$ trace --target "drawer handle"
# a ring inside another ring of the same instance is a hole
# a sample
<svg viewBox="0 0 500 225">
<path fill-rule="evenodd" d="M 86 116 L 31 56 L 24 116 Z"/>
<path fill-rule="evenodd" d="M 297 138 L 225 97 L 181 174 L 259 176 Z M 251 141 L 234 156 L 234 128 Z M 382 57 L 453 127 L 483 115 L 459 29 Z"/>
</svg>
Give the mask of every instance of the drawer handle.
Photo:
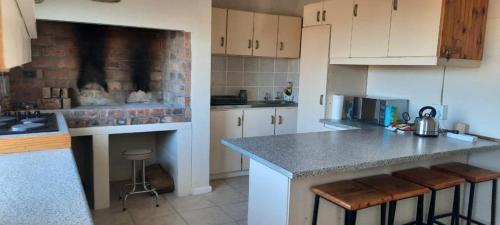
<svg viewBox="0 0 500 225">
<path fill-rule="evenodd" d="M 326 10 L 323 11 L 322 20 L 324 22 L 326 22 Z"/>
<path fill-rule="evenodd" d="M 319 11 L 317 11 L 317 22 L 320 22 L 320 16 L 321 12 Z"/>
<path fill-rule="evenodd" d="M 271 118 L 271 123 L 273 126 L 276 122 L 276 120 L 275 116 L 272 115 Z"/>
<path fill-rule="evenodd" d="M 242 123 L 242 119 L 243 118 L 239 117 L 238 118 L 237 126 L 240 127 L 241 127 Z"/>
<path fill-rule="evenodd" d="M 248 48 L 251 49 L 252 47 L 252 40 L 248 40 Z"/>
<path fill-rule="evenodd" d="M 223 47 L 224 47 L 225 42 L 225 38 L 223 37 L 221 37 L 221 42 L 220 46 Z"/>
<path fill-rule="evenodd" d="M 357 17 L 358 15 L 358 4 L 355 4 L 354 6 L 353 13 L 354 17 Z"/>
<path fill-rule="evenodd" d="M 259 49 L 259 42 L 260 41 L 256 40 L 256 48 L 254 49 Z"/>
<path fill-rule="evenodd" d="M 283 51 L 284 49 L 284 42 L 280 42 L 280 51 Z"/>
<path fill-rule="evenodd" d="M 394 11 L 397 11 L 398 9 L 398 0 L 393 0 L 393 7 Z"/>
<path fill-rule="evenodd" d="M 323 104 L 324 95 L 320 95 L 320 105 L 324 105 Z"/>
<path fill-rule="evenodd" d="M 281 124 L 279 125 L 283 124 L 283 118 L 280 114 L 278 117 L 278 124 Z"/>
</svg>

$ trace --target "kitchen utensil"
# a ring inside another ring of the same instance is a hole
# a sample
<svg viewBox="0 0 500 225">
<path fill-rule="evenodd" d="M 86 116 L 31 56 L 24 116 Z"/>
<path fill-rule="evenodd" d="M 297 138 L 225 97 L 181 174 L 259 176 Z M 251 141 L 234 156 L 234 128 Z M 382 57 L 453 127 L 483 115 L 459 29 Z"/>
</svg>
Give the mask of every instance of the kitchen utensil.
<svg viewBox="0 0 500 225">
<path fill-rule="evenodd" d="M 435 118 L 437 113 L 436 109 L 430 106 L 426 106 L 426 107 L 421 108 L 419 112 L 419 117 L 415 119 L 415 123 L 414 134 L 419 136 L 426 137 L 437 137 L 439 134 L 439 121 Z M 426 113 L 424 112 L 430 109 L 430 113 Z"/>
</svg>

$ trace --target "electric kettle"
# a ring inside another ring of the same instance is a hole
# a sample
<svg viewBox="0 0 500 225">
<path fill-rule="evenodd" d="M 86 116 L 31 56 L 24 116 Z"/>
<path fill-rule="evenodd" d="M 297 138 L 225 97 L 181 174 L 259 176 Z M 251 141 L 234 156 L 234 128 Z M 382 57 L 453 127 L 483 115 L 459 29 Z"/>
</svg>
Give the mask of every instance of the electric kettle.
<svg viewBox="0 0 500 225">
<path fill-rule="evenodd" d="M 434 108 L 430 106 L 426 106 L 426 107 L 421 108 L 419 112 L 419 117 L 416 118 L 414 124 L 415 124 L 414 133 L 415 135 L 425 137 L 437 137 L 439 134 L 439 122 L 436 118 L 437 110 Z M 426 113 L 424 112 L 430 109 L 430 113 Z"/>
</svg>

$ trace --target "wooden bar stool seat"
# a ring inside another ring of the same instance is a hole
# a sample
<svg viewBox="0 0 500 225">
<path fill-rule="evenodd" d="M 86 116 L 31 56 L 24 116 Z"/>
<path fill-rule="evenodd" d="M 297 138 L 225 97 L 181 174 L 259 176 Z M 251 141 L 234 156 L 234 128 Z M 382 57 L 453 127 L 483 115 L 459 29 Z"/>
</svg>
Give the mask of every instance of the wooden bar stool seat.
<svg viewBox="0 0 500 225">
<path fill-rule="evenodd" d="M 313 187 L 312 192 L 316 194 L 314 206 L 313 220 L 312 224 L 316 225 L 317 221 L 319 203 L 320 197 L 345 209 L 345 225 L 355 225 L 356 223 L 357 211 L 360 210 L 375 206 L 381 206 L 382 214 L 384 215 L 382 218 L 382 224 L 385 224 L 385 216 L 386 204 L 392 200 L 391 195 L 377 190 L 361 183 L 349 180 L 345 180 Z"/>
<path fill-rule="evenodd" d="M 392 200 L 389 204 L 389 215 L 388 224 L 393 225 L 396 211 L 397 201 L 416 197 L 418 198 L 416 218 L 414 224 L 421 225 L 423 224 L 424 195 L 431 192 L 430 189 L 420 185 L 398 178 L 389 175 L 383 174 L 385 175 L 380 175 L 357 179 L 355 181 L 365 184 L 375 189 L 386 193 L 391 195 Z"/>
<path fill-rule="evenodd" d="M 497 181 L 500 177 L 500 173 L 470 165 L 456 162 L 441 164 L 440 165 L 432 166 L 431 169 L 439 171 L 461 177 L 465 179 L 469 183 L 470 187 L 469 192 L 469 196 L 467 216 L 460 215 L 460 218 L 467 220 L 467 225 L 474 224 L 482 225 L 483 223 L 477 221 L 472 219 L 473 206 L 475 194 L 475 188 L 476 184 L 484 182 L 492 182 L 491 220 L 491 224 L 495 225 L 496 219 L 496 209 L 497 187 Z M 445 217 L 446 215 L 440 215 Z"/>
<path fill-rule="evenodd" d="M 427 221 L 427 225 L 432 225 L 437 224 L 444 225 L 436 219 L 452 216 L 452 225 L 458 225 L 459 220 L 460 194 L 460 185 L 465 183 L 465 179 L 457 176 L 452 175 L 438 171 L 420 167 L 417 168 L 409 169 L 392 173 L 394 176 L 426 187 L 431 189 L 431 198 Z M 453 207 L 452 212 L 440 217 L 439 218 L 435 216 L 435 211 L 436 197 L 437 191 L 444 190 L 453 187 L 455 188 L 454 192 Z"/>
</svg>

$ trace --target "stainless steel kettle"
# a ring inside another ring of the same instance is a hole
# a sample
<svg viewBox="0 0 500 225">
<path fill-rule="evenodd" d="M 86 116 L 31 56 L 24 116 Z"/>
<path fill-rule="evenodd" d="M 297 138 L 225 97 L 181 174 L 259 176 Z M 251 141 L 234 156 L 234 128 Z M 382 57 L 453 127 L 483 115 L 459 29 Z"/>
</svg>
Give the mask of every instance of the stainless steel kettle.
<svg viewBox="0 0 500 225">
<path fill-rule="evenodd" d="M 439 122 L 436 118 L 437 110 L 434 108 L 430 106 L 426 106 L 426 107 L 421 108 L 419 112 L 419 117 L 416 118 L 414 124 L 415 122 L 414 134 L 419 136 L 428 137 L 437 137 L 439 134 Z M 427 110 L 430 110 L 430 113 L 423 113 Z"/>
</svg>

